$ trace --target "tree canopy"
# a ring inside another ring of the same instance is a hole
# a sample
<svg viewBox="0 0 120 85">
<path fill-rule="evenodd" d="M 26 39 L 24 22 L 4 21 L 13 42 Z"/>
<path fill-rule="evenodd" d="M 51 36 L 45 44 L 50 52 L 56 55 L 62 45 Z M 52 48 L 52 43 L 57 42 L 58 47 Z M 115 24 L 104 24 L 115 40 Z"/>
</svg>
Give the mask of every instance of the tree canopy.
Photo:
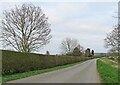
<svg viewBox="0 0 120 85">
<path fill-rule="evenodd" d="M 48 24 L 48 19 L 42 11 L 43 10 L 39 7 L 33 6 L 35 5 L 28 4 L 24 4 L 20 7 L 17 7 L 8 11 L 3 12 L 4 16 L 2 20 L 2 32 L 3 30 L 2 34 L 2 36 L 3 34 L 2 39 L 4 43 L 4 46 L 8 46 L 8 45 L 14 48 L 15 50 L 23 52 L 30 52 L 38 50 L 39 48 L 45 45 L 50 42 L 51 37 L 50 33 L 51 31 L 49 22 Z"/>
</svg>

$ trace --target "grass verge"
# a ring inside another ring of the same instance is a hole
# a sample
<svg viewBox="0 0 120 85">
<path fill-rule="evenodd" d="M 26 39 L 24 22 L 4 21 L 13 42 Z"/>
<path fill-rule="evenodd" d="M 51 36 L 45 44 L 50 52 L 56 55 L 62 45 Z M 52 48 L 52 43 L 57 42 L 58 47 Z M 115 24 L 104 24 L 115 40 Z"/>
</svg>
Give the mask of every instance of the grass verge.
<svg viewBox="0 0 120 85">
<path fill-rule="evenodd" d="M 106 58 L 102 58 L 102 62 L 103 61 L 108 64 L 109 64 L 114 67 L 118 68 L 118 62 L 116 62 L 110 59 Z"/>
<path fill-rule="evenodd" d="M 101 78 L 101 81 L 105 84 L 103 85 L 120 85 L 120 82 L 118 80 L 118 68 L 112 66 L 112 63 L 107 63 L 109 62 L 105 63 L 104 60 L 100 59 L 98 59 L 97 62 L 97 68 Z M 108 61 L 108 60 L 107 59 L 107 61 Z M 110 84 L 110 83 L 111 83 L 112 84 Z"/>
<path fill-rule="evenodd" d="M 2 77 L 0 77 L 0 85 L 2 82 Z"/>
<path fill-rule="evenodd" d="M 2 79 L 2 83 L 8 82 L 9 81 L 23 78 L 28 77 L 35 75 L 44 73 L 52 71 L 61 69 L 65 68 L 70 67 L 83 62 L 82 60 L 81 62 L 73 63 L 74 64 L 69 64 L 61 66 L 59 66 L 51 68 L 40 70 L 31 71 L 22 73 L 15 74 L 3 76 Z"/>
</svg>

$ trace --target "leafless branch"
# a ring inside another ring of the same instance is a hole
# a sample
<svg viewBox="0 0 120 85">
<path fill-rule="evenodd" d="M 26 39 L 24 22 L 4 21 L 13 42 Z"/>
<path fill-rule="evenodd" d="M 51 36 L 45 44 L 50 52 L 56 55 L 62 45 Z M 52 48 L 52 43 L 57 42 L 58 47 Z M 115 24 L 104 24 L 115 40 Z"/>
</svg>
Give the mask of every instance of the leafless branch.
<svg viewBox="0 0 120 85">
<path fill-rule="evenodd" d="M 2 28 L 3 34 L 2 32 L 3 36 L 2 37 L 5 42 L 4 44 L 7 45 L 9 45 L 16 49 L 16 50 L 24 52 L 29 52 L 34 51 L 47 44 L 51 38 L 50 31 L 51 33 L 50 25 L 47 20 L 48 20 L 48 19 L 42 11 L 40 7 L 36 7 L 32 5 L 28 4 L 24 4 L 20 7 L 22 8 L 17 7 L 14 9 L 9 10 L 11 11 L 5 11 L 4 13 L 4 17 L 2 21 Z"/>
</svg>

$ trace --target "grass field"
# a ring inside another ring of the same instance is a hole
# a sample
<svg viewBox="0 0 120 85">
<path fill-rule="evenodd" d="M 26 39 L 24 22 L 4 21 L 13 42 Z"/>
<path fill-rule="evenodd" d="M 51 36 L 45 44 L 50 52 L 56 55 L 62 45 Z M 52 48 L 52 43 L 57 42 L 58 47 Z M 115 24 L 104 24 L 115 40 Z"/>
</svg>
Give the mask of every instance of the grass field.
<svg viewBox="0 0 120 85">
<path fill-rule="evenodd" d="M 76 64 L 81 63 L 84 61 L 80 61 L 82 62 L 72 63 L 74 64 L 69 64 L 61 66 L 59 66 L 51 68 L 40 70 L 32 71 L 21 73 L 11 75 L 3 76 L 2 79 L 3 79 L 2 82 L 4 83 L 8 81 L 13 80 L 19 79 L 31 76 L 44 73 L 47 72 L 48 72 L 61 69 L 65 68 L 76 65 Z"/>
<path fill-rule="evenodd" d="M 102 58 L 102 61 L 108 64 L 109 64 L 114 67 L 118 68 L 118 62 L 116 62 L 113 60 L 106 58 Z"/>
<path fill-rule="evenodd" d="M 106 84 L 104 85 L 109 85 L 109 83 L 115 83 L 112 85 L 118 85 L 118 83 L 120 83 L 118 80 L 118 68 L 116 68 L 115 63 L 113 65 L 113 62 L 109 60 L 104 58 L 105 59 L 98 59 L 97 62 L 97 68 L 101 78 L 102 83 Z M 117 64 L 116 63 L 116 65 L 117 65 Z"/>
<path fill-rule="evenodd" d="M 2 82 L 2 77 L 0 75 L 0 85 Z"/>
</svg>

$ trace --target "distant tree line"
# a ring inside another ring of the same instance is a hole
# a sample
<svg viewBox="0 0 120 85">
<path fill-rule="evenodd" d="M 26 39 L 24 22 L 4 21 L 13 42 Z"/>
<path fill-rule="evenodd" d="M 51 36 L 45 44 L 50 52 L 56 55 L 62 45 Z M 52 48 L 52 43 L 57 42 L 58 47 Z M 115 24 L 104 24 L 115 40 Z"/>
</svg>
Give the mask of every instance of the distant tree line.
<svg viewBox="0 0 120 85">
<path fill-rule="evenodd" d="M 87 48 L 85 51 L 85 56 L 88 57 L 94 56 L 94 50 L 90 51 L 90 48 Z"/>
<path fill-rule="evenodd" d="M 89 57 L 94 56 L 94 50 L 90 51 L 90 48 L 87 48 L 84 52 L 84 50 L 83 46 L 80 45 L 77 39 L 67 38 L 66 38 L 62 41 L 61 45 L 61 49 L 63 53 L 64 54 L 70 56 L 80 56 L 85 55 L 83 56 Z"/>
</svg>

